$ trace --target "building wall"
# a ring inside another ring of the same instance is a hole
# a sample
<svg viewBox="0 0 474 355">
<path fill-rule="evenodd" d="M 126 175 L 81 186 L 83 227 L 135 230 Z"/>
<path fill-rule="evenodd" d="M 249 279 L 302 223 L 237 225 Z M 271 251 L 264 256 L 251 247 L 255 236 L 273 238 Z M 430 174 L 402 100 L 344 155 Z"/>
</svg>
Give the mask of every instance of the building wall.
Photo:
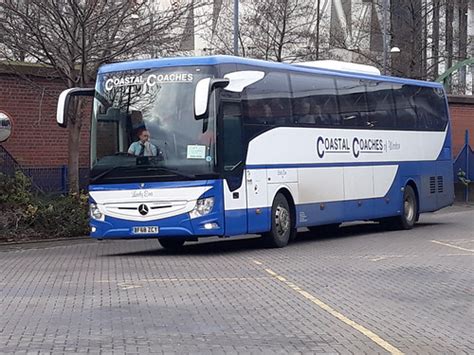
<svg viewBox="0 0 474 355">
<path fill-rule="evenodd" d="M 61 80 L 38 76 L 28 76 L 27 79 L 13 75 L 0 73 L 0 110 L 9 114 L 13 121 L 13 129 L 10 137 L 5 143 L 0 143 L 18 162 L 22 167 L 58 167 L 67 164 L 67 149 L 68 133 L 67 129 L 60 128 L 56 123 L 56 106 L 59 93 L 65 88 Z M 88 167 L 89 145 L 89 119 L 85 118 L 82 131 L 80 157 L 80 163 L 82 167 Z"/>
<path fill-rule="evenodd" d="M 474 96 L 466 96 L 462 97 L 458 96 L 451 96 L 449 99 L 449 104 L 452 123 L 452 128 L 453 148 L 452 146 L 453 157 L 455 158 L 463 146 L 465 141 L 465 132 L 467 128 L 470 133 L 470 139 L 469 143 L 472 148 L 474 148 Z"/>
</svg>

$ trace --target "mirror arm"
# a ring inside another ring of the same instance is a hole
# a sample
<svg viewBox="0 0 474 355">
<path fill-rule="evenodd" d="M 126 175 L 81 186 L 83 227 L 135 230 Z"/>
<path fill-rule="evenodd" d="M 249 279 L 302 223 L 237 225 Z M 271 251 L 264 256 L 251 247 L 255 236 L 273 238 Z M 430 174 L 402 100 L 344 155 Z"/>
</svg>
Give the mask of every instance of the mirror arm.
<svg viewBox="0 0 474 355">
<path fill-rule="evenodd" d="M 210 91 L 209 95 L 210 94 L 214 88 L 225 88 L 230 82 L 230 80 L 226 78 L 222 78 L 220 79 L 213 79 L 211 80 Z"/>
<path fill-rule="evenodd" d="M 67 127 L 67 120 L 68 108 L 71 98 L 77 96 L 89 96 L 93 97 L 95 93 L 95 88 L 71 88 L 63 91 L 60 95 L 58 100 L 57 111 L 57 115 L 56 117 L 58 125 L 64 128 Z"/>
</svg>

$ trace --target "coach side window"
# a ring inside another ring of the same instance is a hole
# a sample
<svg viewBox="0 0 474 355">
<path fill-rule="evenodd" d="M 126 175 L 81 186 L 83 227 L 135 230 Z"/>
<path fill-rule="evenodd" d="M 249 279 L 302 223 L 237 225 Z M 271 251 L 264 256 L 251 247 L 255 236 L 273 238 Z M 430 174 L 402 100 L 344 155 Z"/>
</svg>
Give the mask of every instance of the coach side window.
<svg viewBox="0 0 474 355">
<path fill-rule="evenodd" d="M 225 171 L 231 171 L 243 160 L 242 155 L 243 148 L 242 143 L 241 113 L 241 107 L 240 102 L 234 102 L 222 101 L 223 131 L 222 141 L 224 146 L 223 159 Z"/>
<path fill-rule="evenodd" d="M 388 82 L 372 81 L 366 81 L 366 86 L 368 110 L 368 126 L 372 127 L 375 129 L 392 129 L 396 127 L 396 118 L 395 105 L 392 90 L 392 84 Z"/>
<path fill-rule="evenodd" d="M 415 94 L 414 99 L 416 105 L 417 119 L 417 127 L 419 130 L 438 131 L 444 130 L 447 120 L 447 116 L 446 107 L 443 90 L 439 88 L 422 87 L 418 87 Z"/>
<path fill-rule="evenodd" d="M 291 114 L 289 80 L 287 73 L 277 72 L 267 72 L 263 79 L 251 85 L 245 89 L 242 96 L 243 112 L 244 124 L 255 124 L 276 126 L 289 124 L 291 120 Z"/>
<path fill-rule="evenodd" d="M 308 124 L 323 127 L 337 126 L 340 122 L 340 117 L 338 114 L 337 105 L 335 79 L 320 75 L 314 75 L 307 73 L 290 73 L 292 92 L 292 100 L 293 120 L 295 124 Z"/>
<path fill-rule="evenodd" d="M 364 81 L 357 79 L 346 78 L 338 77 L 336 80 L 339 104 L 339 110 L 342 120 L 342 125 L 346 127 L 357 128 L 371 128 L 371 124 L 369 120 L 366 96 L 366 90 Z"/>
<path fill-rule="evenodd" d="M 397 119 L 397 127 L 401 130 L 417 130 L 417 120 L 415 100 L 415 96 L 417 87 L 410 85 L 399 84 L 393 83 L 393 93 L 395 102 L 395 106 Z"/>
</svg>

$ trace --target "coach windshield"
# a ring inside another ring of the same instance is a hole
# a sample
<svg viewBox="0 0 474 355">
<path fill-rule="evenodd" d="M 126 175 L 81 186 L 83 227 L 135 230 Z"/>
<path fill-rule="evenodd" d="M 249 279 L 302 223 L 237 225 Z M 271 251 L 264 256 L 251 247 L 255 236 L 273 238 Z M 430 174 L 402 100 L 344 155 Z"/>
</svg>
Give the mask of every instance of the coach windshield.
<svg viewBox="0 0 474 355">
<path fill-rule="evenodd" d="M 215 172 L 215 98 L 211 97 L 208 117 L 203 120 L 196 120 L 193 111 L 193 101 L 196 84 L 203 78 L 213 77 L 210 67 L 191 67 L 177 67 L 121 72 L 99 75 L 97 82 L 91 133 L 91 182 L 113 183 L 135 181 L 153 181 L 189 179 L 198 179 Z"/>
</svg>

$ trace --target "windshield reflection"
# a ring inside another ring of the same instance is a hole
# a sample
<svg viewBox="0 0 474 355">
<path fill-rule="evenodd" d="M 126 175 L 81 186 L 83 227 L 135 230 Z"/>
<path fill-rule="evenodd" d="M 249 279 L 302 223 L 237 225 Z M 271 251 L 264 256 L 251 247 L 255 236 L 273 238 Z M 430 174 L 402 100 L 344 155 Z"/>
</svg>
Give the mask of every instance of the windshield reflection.
<svg viewBox="0 0 474 355">
<path fill-rule="evenodd" d="M 193 103 L 195 86 L 200 79 L 213 76 L 209 67 L 173 67 L 154 70 L 130 71 L 118 73 L 105 74 L 99 77 L 96 86 L 96 98 L 94 102 L 94 112 L 91 131 L 91 176 L 92 182 L 116 183 L 121 181 L 164 180 L 199 178 L 202 175 L 215 173 L 215 130 L 214 97 L 210 101 L 209 117 L 203 120 L 194 120 Z"/>
</svg>

